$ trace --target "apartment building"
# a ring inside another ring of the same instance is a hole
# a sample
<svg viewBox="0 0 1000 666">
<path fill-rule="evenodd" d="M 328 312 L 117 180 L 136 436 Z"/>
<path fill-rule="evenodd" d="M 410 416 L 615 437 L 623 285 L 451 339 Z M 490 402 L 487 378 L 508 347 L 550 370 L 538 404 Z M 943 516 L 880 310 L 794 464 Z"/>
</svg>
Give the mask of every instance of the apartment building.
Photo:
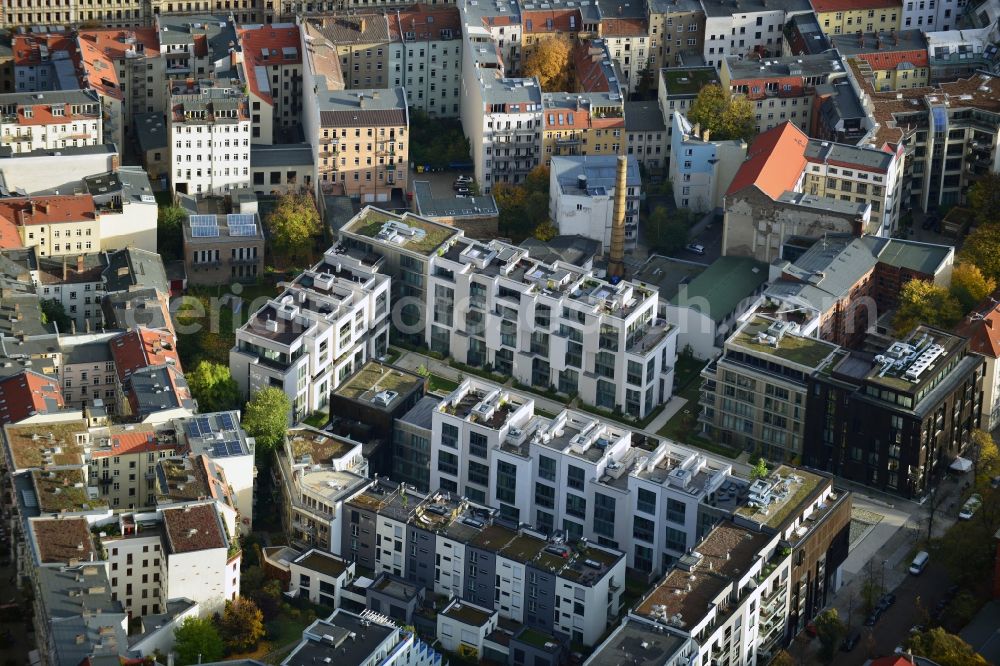
<svg viewBox="0 0 1000 666">
<path fill-rule="evenodd" d="M 332 56 L 338 59 L 346 88 L 364 90 L 390 88 L 392 39 L 387 12 L 363 10 L 359 12 L 343 13 L 327 17 L 311 17 L 307 18 L 311 35 L 326 40 Z"/>
<path fill-rule="evenodd" d="M 617 86 L 617 79 L 610 78 L 615 83 L 614 92 L 566 93 L 542 93 L 543 119 L 542 145 L 546 167 L 550 165 L 552 157 L 583 156 L 605 156 L 612 157 L 626 153 L 626 144 L 624 111 L 622 97 Z"/>
<path fill-rule="evenodd" d="M 141 2 L 131 0 L 125 3 L 115 3 L 110 0 L 99 0 L 95 3 L 87 3 L 77 0 L 54 6 L 31 0 L 27 0 L 20 4 L 5 7 L 2 19 L 3 27 L 10 28 L 58 25 L 77 25 L 91 22 L 117 28 L 135 27 L 147 24 L 150 18 L 148 6 Z"/>
<path fill-rule="evenodd" d="M 307 548 L 315 547 L 335 554 L 343 554 L 342 536 L 344 517 L 344 503 L 369 485 L 367 464 L 362 453 L 362 443 L 306 427 L 301 427 L 288 431 L 283 446 L 279 447 L 273 472 L 276 485 L 281 489 L 282 497 L 281 512 L 282 526 L 290 544 Z"/>
<path fill-rule="evenodd" d="M 389 75 L 394 86 L 403 86 L 407 92 L 407 107 L 425 112 L 432 117 L 456 117 L 460 115 L 462 72 L 462 53 L 463 47 L 461 18 L 457 6 L 416 4 L 388 13 L 389 34 L 392 41 L 389 47 Z"/>
<path fill-rule="evenodd" d="M 184 82 L 188 79 L 200 80 L 218 78 L 235 78 L 229 43 L 236 44 L 238 37 L 234 21 L 240 21 L 239 14 L 230 9 L 226 10 L 219 7 L 216 13 L 210 15 L 207 1 L 203 9 L 198 2 L 193 3 L 197 8 L 190 6 L 184 7 L 168 2 L 162 12 L 154 12 L 156 18 L 152 21 L 159 37 L 159 47 L 167 82 Z"/>
<path fill-rule="evenodd" d="M 425 329 L 425 343 L 432 349 L 474 366 L 487 365 L 526 384 L 555 388 L 562 393 L 577 394 L 583 402 L 607 409 L 619 409 L 640 419 L 670 397 L 677 331 L 656 318 L 658 299 L 657 292 L 636 284 L 622 282 L 613 285 L 561 260 L 549 265 L 531 258 L 526 250 L 496 241 L 486 243 L 458 237 L 435 262 L 434 272 L 428 276 L 427 313 L 433 313 L 433 322 Z"/>
<path fill-rule="evenodd" d="M 218 214 L 192 214 L 187 217 L 183 225 L 184 260 L 189 285 L 209 285 L 230 284 L 236 282 L 254 282 L 264 271 L 265 242 L 262 223 L 256 213 L 227 213 L 224 222 Z"/>
<path fill-rule="evenodd" d="M 101 544 L 107 554 L 112 595 L 133 618 L 163 613 L 166 602 L 171 599 L 187 599 L 197 604 L 197 614 L 205 618 L 223 611 L 226 601 L 233 601 L 239 594 L 241 552 L 238 543 L 231 539 L 214 503 L 200 503 L 177 508 L 159 508 L 152 514 L 121 514 L 117 521 L 117 535 L 104 537 Z"/>
<path fill-rule="evenodd" d="M 166 73 L 165 62 L 161 55 L 158 31 L 153 27 L 141 27 L 137 26 L 125 29 L 117 28 L 104 28 L 83 30 L 78 33 L 77 41 L 81 44 L 91 44 L 90 49 L 96 49 L 117 71 L 117 80 L 122 98 L 121 114 L 125 136 L 133 137 L 133 116 L 139 113 L 161 113 L 166 107 Z"/>
<path fill-rule="evenodd" d="M 435 666 L 443 661 L 441 655 L 412 632 L 399 627 L 388 617 L 366 609 L 359 616 L 339 608 L 327 620 L 317 620 L 302 632 L 302 640 L 282 662 L 282 666 L 306 666 L 313 663 L 340 660 L 350 664 L 380 664 L 386 666 Z"/>
<path fill-rule="evenodd" d="M 987 173 L 1000 170 L 1000 154 L 997 150 L 1000 107 L 995 97 L 1000 89 L 1000 79 L 988 74 L 979 74 L 930 89 L 910 89 L 887 93 L 877 92 L 871 78 L 865 77 L 853 59 L 849 63 L 852 86 L 856 86 L 865 108 L 869 110 L 877 125 L 863 138 L 862 143 L 875 146 L 903 144 L 905 151 L 904 179 L 901 206 L 925 210 L 964 202 L 966 188 Z"/>
<path fill-rule="evenodd" d="M 39 372 L 22 362 L 15 365 L 11 363 L 9 368 L 3 368 L 3 376 L 0 380 L 0 424 L 15 423 L 36 414 L 50 413 L 64 409 L 65 403 L 59 380 L 49 368 Z"/>
<path fill-rule="evenodd" d="M 995 301 L 996 293 L 994 293 L 967 315 L 956 328 L 956 334 L 968 339 L 970 350 L 983 356 L 985 360 L 983 383 L 983 392 L 980 423 L 983 430 L 992 431 L 1000 422 L 1000 365 L 996 362 L 1000 355 L 997 343 L 997 318 L 1000 312 Z"/>
<path fill-rule="evenodd" d="M 88 485 L 98 487 L 101 495 L 114 510 L 135 510 L 156 506 L 156 470 L 158 462 L 164 458 L 179 454 L 181 447 L 175 434 L 168 431 L 157 431 L 151 426 L 139 425 L 135 426 L 112 426 L 106 429 L 91 430 L 90 435 L 93 445 L 90 453 Z"/>
<path fill-rule="evenodd" d="M 432 413 L 441 400 L 435 396 L 425 395 L 416 405 L 394 422 L 392 454 L 392 470 L 390 477 L 414 488 L 419 492 L 428 493 L 430 486 L 430 462 L 432 427 Z"/>
<path fill-rule="evenodd" d="M 626 155 L 633 156 L 652 176 L 661 176 L 664 170 L 667 138 L 667 132 L 662 112 L 656 102 L 636 102 L 624 102 L 625 131 L 626 135 Z"/>
<path fill-rule="evenodd" d="M 337 191 L 365 202 L 382 202 L 390 200 L 393 189 L 406 189 L 408 176 L 409 116 L 404 89 L 400 87 L 378 90 L 326 90 L 317 86 L 306 86 L 304 125 L 307 142 L 311 144 L 316 160 L 316 184 L 323 191 Z"/>
<path fill-rule="evenodd" d="M 14 153 L 32 152 L 38 150 L 55 150 L 68 147 L 99 145 L 104 142 L 101 99 L 93 90 L 59 90 L 45 93 L 9 93 L 0 95 L 0 134 L 4 143 L 8 144 Z"/>
<path fill-rule="evenodd" d="M 826 233 L 871 234 L 887 234 L 891 226 L 882 222 L 895 206 L 886 207 L 881 203 L 882 215 L 873 213 L 869 197 L 875 196 L 865 183 L 865 194 L 852 201 L 849 193 L 836 198 L 820 195 L 811 193 L 803 187 L 810 169 L 823 169 L 819 164 L 810 164 L 806 157 L 812 145 L 807 136 L 790 121 L 786 122 L 754 139 L 748 152 L 748 158 L 738 170 L 725 195 L 724 206 L 723 254 L 751 256 L 761 261 L 770 262 L 781 256 L 781 247 L 789 237 L 798 236 L 817 238 Z M 873 151 L 870 158 L 873 164 L 884 163 L 884 153 Z M 840 181 L 842 187 L 854 187 L 852 169 L 851 176 Z M 878 197 L 887 197 L 886 190 L 880 187 Z M 888 176 L 876 173 L 883 183 Z M 826 148 L 821 143 L 818 147 L 821 152 Z M 845 146 L 845 153 L 854 149 Z"/>
<path fill-rule="evenodd" d="M 657 92 L 658 105 L 667 128 L 667 135 L 664 148 L 666 152 L 665 166 L 669 169 L 671 164 L 672 136 L 673 132 L 673 118 L 676 113 L 686 114 L 704 85 L 719 85 L 719 76 L 715 67 L 699 67 L 681 68 L 662 68 L 658 75 L 659 84 Z"/>
<path fill-rule="evenodd" d="M 664 630 L 661 624 L 636 618 L 630 615 L 625 617 L 603 642 L 596 646 L 592 654 L 583 662 L 585 666 L 613 666 L 620 663 L 621 654 L 630 654 L 635 645 L 644 646 L 643 650 L 656 655 L 657 663 L 661 666 L 690 666 L 697 663 L 697 646 L 691 638 L 683 636 Z"/>
<path fill-rule="evenodd" d="M 942 82 L 950 82 L 960 78 L 967 78 L 981 71 L 995 71 L 998 55 L 992 48 L 994 37 L 994 27 L 990 26 L 972 29 L 936 31 L 924 33 L 927 44 L 930 68 L 930 82 L 936 85 Z"/>
<path fill-rule="evenodd" d="M 242 61 L 237 67 L 240 77 L 247 85 L 250 110 L 252 144 L 273 144 L 280 133 L 298 125 L 301 117 L 302 81 L 302 53 L 300 30 L 296 24 L 242 25 L 237 31 L 241 52 Z"/>
<path fill-rule="evenodd" d="M 179 194 L 223 196 L 238 188 L 249 186 L 251 120 L 247 95 L 238 80 L 200 81 L 196 83 L 189 80 L 187 85 L 173 85 L 169 99 L 168 126 L 172 191 Z"/>
<path fill-rule="evenodd" d="M 860 60 L 858 67 L 867 76 L 871 76 L 877 89 L 881 91 L 893 91 L 899 89 L 926 87 L 930 81 L 930 67 L 928 57 L 927 40 L 920 30 L 909 29 L 901 32 L 866 34 L 849 34 L 832 37 L 831 41 L 842 57 Z"/>
<path fill-rule="evenodd" d="M 700 4 L 705 16 L 703 47 L 702 55 L 706 64 L 722 71 L 728 57 L 742 58 L 750 61 L 779 56 L 783 49 L 783 26 L 792 15 L 810 12 L 808 0 L 754 0 L 750 2 L 742 2 L 738 8 L 725 0 L 701 0 Z"/>
<path fill-rule="evenodd" d="M 692 126 L 682 111 L 674 111 L 672 115 L 671 154 L 676 157 L 670 161 L 669 178 L 673 185 L 674 200 L 678 207 L 700 213 L 723 209 L 724 195 L 747 156 L 747 143 L 742 140 L 712 140 L 710 130 L 702 132 L 699 125 Z"/>
<path fill-rule="evenodd" d="M 443 595 L 452 595 L 491 611 L 497 611 L 500 617 L 547 633 L 562 636 L 589 646 L 594 644 L 621 610 L 621 596 L 626 561 L 619 551 L 581 542 L 574 547 L 527 529 L 514 529 L 493 515 L 493 511 L 440 491 L 426 498 L 414 497 L 412 507 L 407 498 L 411 493 L 380 480 L 347 503 L 343 557 L 380 571 L 399 571 L 406 580 Z"/>
<path fill-rule="evenodd" d="M 0 200 L 0 222 L 6 247 L 17 247 L 38 248 L 38 257 L 60 257 L 69 255 L 74 257 L 80 253 L 92 253 L 100 249 L 101 229 L 93 197 L 85 195 L 53 195 L 38 197 L 19 197 Z"/>
<path fill-rule="evenodd" d="M 921 325 L 904 340 L 870 338 L 867 342 L 872 348 L 881 341 L 884 351 L 873 358 L 843 350 L 822 373 L 812 373 L 805 405 L 807 416 L 803 463 L 903 497 L 922 497 L 942 479 L 952 461 L 968 447 L 972 431 L 981 425 L 985 363 L 981 355 L 970 353 L 967 339 Z"/>
<path fill-rule="evenodd" d="M 829 36 L 861 32 L 872 33 L 900 31 L 903 14 L 903 3 L 899 0 L 863 0 L 859 1 L 837 0 L 811 0 L 812 7 L 824 32 Z"/>
<path fill-rule="evenodd" d="M 280 386 L 292 399 L 292 421 L 296 422 L 328 404 L 330 393 L 370 358 L 382 357 L 388 347 L 390 279 L 373 267 L 331 248 L 321 261 L 289 283 L 281 283 L 282 293 L 252 315 L 236 333 L 236 344 L 230 352 L 230 369 L 243 395 L 251 395 L 268 386 Z"/>
<path fill-rule="evenodd" d="M 587 155 L 577 157 L 552 157 L 550 167 L 550 188 L 549 215 L 562 235 L 579 235 L 598 240 L 604 253 L 610 251 L 614 211 L 614 204 L 618 156 Z M 639 203 L 641 196 L 641 181 L 638 162 L 635 158 L 627 158 L 626 183 L 625 240 L 626 248 L 635 248 L 638 239 L 639 215 Z"/>
<path fill-rule="evenodd" d="M 824 33 L 814 13 L 798 14 L 789 19 L 786 36 L 781 56 L 794 56 L 806 54 L 812 55 L 819 54 L 830 49 L 831 45 L 830 39 Z"/>
<path fill-rule="evenodd" d="M 728 659 L 732 663 L 755 664 L 781 649 L 787 623 L 791 558 L 783 547 L 781 535 L 761 533 L 725 520 L 717 526 L 688 554 L 681 558 L 656 587 L 646 595 L 630 613 L 633 618 L 667 626 L 667 631 L 692 639 L 698 648 L 698 654 L 692 656 L 689 661 L 705 664 Z"/>
<path fill-rule="evenodd" d="M 833 54 L 819 54 L 756 60 L 744 60 L 737 57 L 726 57 L 719 69 L 721 85 L 733 93 L 746 96 L 756 107 L 757 132 L 762 133 L 789 120 L 805 133 L 810 131 L 814 121 L 813 116 L 816 96 L 816 86 L 827 84 L 845 74 L 839 56 Z"/>
<path fill-rule="evenodd" d="M 340 234 L 340 250 L 365 262 L 376 262 L 380 271 L 391 277 L 393 306 L 399 313 L 401 323 L 395 324 L 397 333 L 418 344 L 424 339 L 426 331 L 426 301 L 432 291 L 428 291 L 428 281 L 439 252 L 449 240 L 462 234 L 458 229 L 408 213 L 400 216 L 368 206 L 341 227 Z"/>
<path fill-rule="evenodd" d="M 941 31 L 951 31 L 959 27 L 962 15 L 966 12 L 965 3 L 960 0 L 940 0 L 936 3 L 929 0 L 903 0 L 902 13 L 902 26 L 904 30 L 912 28 L 928 32 Z"/>
<path fill-rule="evenodd" d="M 684 55 L 692 56 L 703 54 L 704 48 L 706 15 L 699 0 L 656 0 L 646 3 L 647 19 L 649 34 L 649 48 L 650 68 L 655 72 L 663 68 L 680 66 Z M 653 81 L 659 86 L 659 79 Z"/>
<path fill-rule="evenodd" d="M 634 7 L 630 5 L 616 5 L 612 2 L 598 3 L 602 15 L 598 28 L 598 34 L 602 38 L 622 77 L 622 89 L 629 94 L 636 92 L 644 74 L 650 72 L 650 64 L 655 61 L 646 8 L 641 5 Z"/>
<path fill-rule="evenodd" d="M 806 405 L 809 377 L 815 372 L 827 366 L 839 349 L 835 344 L 804 335 L 796 323 L 757 314 L 748 319 L 724 344 L 722 356 L 703 370 L 700 419 L 706 433 L 730 445 L 760 452 L 768 459 L 789 461 L 803 456 L 806 421 Z"/>
</svg>

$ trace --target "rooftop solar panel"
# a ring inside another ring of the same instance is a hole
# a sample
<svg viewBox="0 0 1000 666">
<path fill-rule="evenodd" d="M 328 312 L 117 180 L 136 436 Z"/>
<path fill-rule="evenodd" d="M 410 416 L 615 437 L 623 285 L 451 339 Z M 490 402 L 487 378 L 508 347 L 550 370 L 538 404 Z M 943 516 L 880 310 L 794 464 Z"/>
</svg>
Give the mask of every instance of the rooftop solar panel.
<svg viewBox="0 0 1000 666">
<path fill-rule="evenodd" d="M 242 237 L 257 236 L 257 224 L 246 224 L 248 225 L 229 226 L 229 232 L 230 236 L 240 236 Z"/>
<path fill-rule="evenodd" d="M 192 237 L 199 237 L 203 238 L 210 237 L 217 237 L 220 235 L 219 228 L 214 226 L 199 226 L 191 228 Z"/>
<path fill-rule="evenodd" d="M 197 423 L 193 421 L 189 421 L 184 424 L 184 428 L 186 433 L 189 438 L 195 438 L 200 437 L 200 430 Z"/>
<path fill-rule="evenodd" d="M 207 417 L 201 417 L 197 419 L 198 425 L 203 435 L 210 434 L 213 430 L 210 422 Z"/>
<path fill-rule="evenodd" d="M 235 430 L 236 426 L 235 421 L 230 413 L 222 413 L 219 417 L 220 422 L 223 429 L 228 430 Z"/>
<path fill-rule="evenodd" d="M 227 214 L 227 223 L 229 227 L 255 224 L 255 216 L 252 214 Z"/>
<path fill-rule="evenodd" d="M 189 222 L 192 227 L 207 226 L 218 226 L 217 216 L 213 214 L 197 214 L 189 216 Z"/>
</svg>

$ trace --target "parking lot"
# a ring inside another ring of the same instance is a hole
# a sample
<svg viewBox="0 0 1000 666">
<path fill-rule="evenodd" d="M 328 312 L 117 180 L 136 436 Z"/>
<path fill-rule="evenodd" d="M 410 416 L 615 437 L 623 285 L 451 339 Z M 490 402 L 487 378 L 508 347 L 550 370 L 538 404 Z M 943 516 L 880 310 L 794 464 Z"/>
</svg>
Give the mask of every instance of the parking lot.
<svg viewBox="0 0 1000 666">
<path fill-rule="evenodd" d="M 435 172 L 431 172 L 417 173 L 416 170 L 411 168 L 409 176 L 409 187 L 408 192 L 412 194 L 412 183 L 419 181 L 426 181 L 430 183 L 432 193 L 435 198 L 443 198 L 454 196 L 453 184 L 456 178 L 460 175 L 472 176 L 471 172 L 450 170 Z"/>
</svg>

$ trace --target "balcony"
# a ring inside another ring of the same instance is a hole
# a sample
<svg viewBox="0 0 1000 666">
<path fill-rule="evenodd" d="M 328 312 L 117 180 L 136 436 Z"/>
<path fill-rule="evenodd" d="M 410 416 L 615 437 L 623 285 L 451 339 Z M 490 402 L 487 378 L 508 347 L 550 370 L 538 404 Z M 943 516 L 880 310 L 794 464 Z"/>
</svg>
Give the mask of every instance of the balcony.
<svg viewBox="0 0 1000 666">
<path fill-rule="evenodd" d="M 3 143 L 15 143 L 28 142 L 33 139 L 33 135 L 29 133 L 30 134 L 14 135 L 7 135 L 3 136 Z"/>
</svg>

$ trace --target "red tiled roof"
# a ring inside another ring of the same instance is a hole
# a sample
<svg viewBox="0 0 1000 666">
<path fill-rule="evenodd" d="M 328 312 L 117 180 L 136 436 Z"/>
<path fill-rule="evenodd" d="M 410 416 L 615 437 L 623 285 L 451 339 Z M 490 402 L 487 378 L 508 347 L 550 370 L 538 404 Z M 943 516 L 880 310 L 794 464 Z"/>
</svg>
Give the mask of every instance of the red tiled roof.
<svg viewBox="0 0 1000 666">
<path fill-rule="evenodd" d="M 442 39 L 441 30 L 451 30 L 452 39 L 461 39 L 461 21 L 459 11 L 456 6 L 431 6 L 423 4 L 417 4 L 396 13 L 390 12 L 387 17 L 390 37 L 400 42 L 406 32 L 413 32 L 416 41 L 433 41 Z"/>
<path fill-rule="evenodd" d="M 247 82 L 249 87 L 254 94 L 265 102 L 273 103 L 269 84 L 267 88 L 268 92 L 264 92 L 257 78 L 255 67 L 279 64 L 292 64 L 299 65 L 303 62 L 298 26 L 284 27 L 261 26 L 253 29 L 242 29 L 238 31 Z M 294 58 L 285 58 L 283 49 L 295 48 Z M 263 55 L 263 49 L 268 49 L 269 55 L 266 60 Z"/>
<path fill-rule="evenodd" d="M 609 92 L 611 88 L 602 63 L 606 51 L 598 47 L 591 47 L 590 42 L 580 42 L 574 48 L 571 54 L 574 65 L 574 70 L 579 89 L 583 92 Z"/>
<path fill-rule="evenodd" d="M 929 64 L 928 54 L 926 49 L 906 51 L 881 51 L 857 54 L 857 57 L 866 61 L 873 70 L 894 70 L 904 63 L 910 63 L 916 68 L 927 68 Z"/>
<path fill-rule="evenodd" d="M 50 408 L 59 409 L 64 407 L 65 403 L 59 382 L 54 379 L 26 369 L 18 374 L 0 380 L 0 423 L 15 423 L 35 414 L 49 412 Z"/>
<path fill-rule="evenodd" d="M 142 368 L 153 366 L 171 365 L 180 370 L 180 361 L 170 335 L 162 331 L 143 328 L 138 328 L 115 337 L 110 343 L 112 355 L 114 359 L 119 379 L 123 385 L 132 373 Z"/>
<path fill-rule="evenodd" d="M 609 37 L 647 36 L 649 32 L 647 21 L 640 18 L 613 18 L 603 20 L 601 24 L 601 37 Z"/>
<path fill-rule="evenodd" d="M 22 241 L 18 227 L 13 221 L 0 215 L 0 249 L 10 249 L 23 247 Z"/>
<path fill-rule="evenodd" d="M 91 42 L 108 57 L 114 59 L 125 59 L 127 50 L 138 50 L 137 45 L 142 47 L 142 55 L 147 58 L 160 56 L 159 38 L 156 29 L 151 27 L 145 28 L 140 27 L 126 30 L 115 28 L 92 29 L 79 32 L 79 40 Z"/>
<path fill-rule="evenodd" d="M 901 0 L 812 0 L 812 5 L 815 12 L 820 13 L 871 9 L 890 8 L 901 8 L 902 4 Z"/>
<path fill-rule="evenodd" d="M 972 351 L 994 358 L 1000 358 L 1000 303 L 996 300 L 1000 295 L 1000 289 L 992 294 L 960 323 L 956 328 L 956 333 L 969 339 L 969 346 Z"/>
<path fill-rule="evenodd" d="M 540 10 L 522 11 L 521 21 L 524 34 L 553 34 L 563 32 L 576 32 L 581 30 L 581 15 L 578 9 L 562 9 L 560 10 Z"/>
<path fill-rule="evenodd" d="M 78 40 L 79 52 L 75 54 L 74 59 L 78 66 L 78 71 L 85 71 L 86 83 L 100 94 L 119 100 L 124 98 L 115 64 L 95 43 L 85 39 Z"/>
<path fill-rule="evenodd" d="M 756 137 L 748 150 L 747 158 L 736 174 L 726 194 L 731 195 L 753 185 L 775 200 L 786 191 L 792 189 L 801 174 L 806 162 L 804 155 L 808 140 L 808 136 L 792 123 L 786 122 Z"/>
<path fill-rule="evenodd" d="M 92 195 L 54 195 L 52 196 L 40 196 L 22 197 L 0 200 L 0 219 L 19 226 L 43 224 L 78 222 L 96 219 L 96 210 Z"/>
<path fill-rule="evenodd" d="M 119 455 L 138 454 L 163 450 L 167 448 L 157 442 L 155 430 L 134 430 L 115 433 L 110 436 L 111 448 L 93 451 L 91 455 L 95 458 L 109 457 Z"/>
<path fill-rule="evenodd" d="M 876 659 L 870 662 L 870 666 L 914 666 L 914 662 L 907 657 L 902 655 L 895 655 Z"/>
<path fill-rule="evenodd" d="M 62 33 L 47 33 L 45 34 L 15 34 L 12 39 L 12 46 L 13 62 L 15 66 L 28 66 L 41 64 L 43 60 L 41 56 L 41 48 L 42 44 L 47 48 L 50 58 L 53 51 L 64 51 L 68 53 L 75 49 L 68 34 Z"/>
</svg>

